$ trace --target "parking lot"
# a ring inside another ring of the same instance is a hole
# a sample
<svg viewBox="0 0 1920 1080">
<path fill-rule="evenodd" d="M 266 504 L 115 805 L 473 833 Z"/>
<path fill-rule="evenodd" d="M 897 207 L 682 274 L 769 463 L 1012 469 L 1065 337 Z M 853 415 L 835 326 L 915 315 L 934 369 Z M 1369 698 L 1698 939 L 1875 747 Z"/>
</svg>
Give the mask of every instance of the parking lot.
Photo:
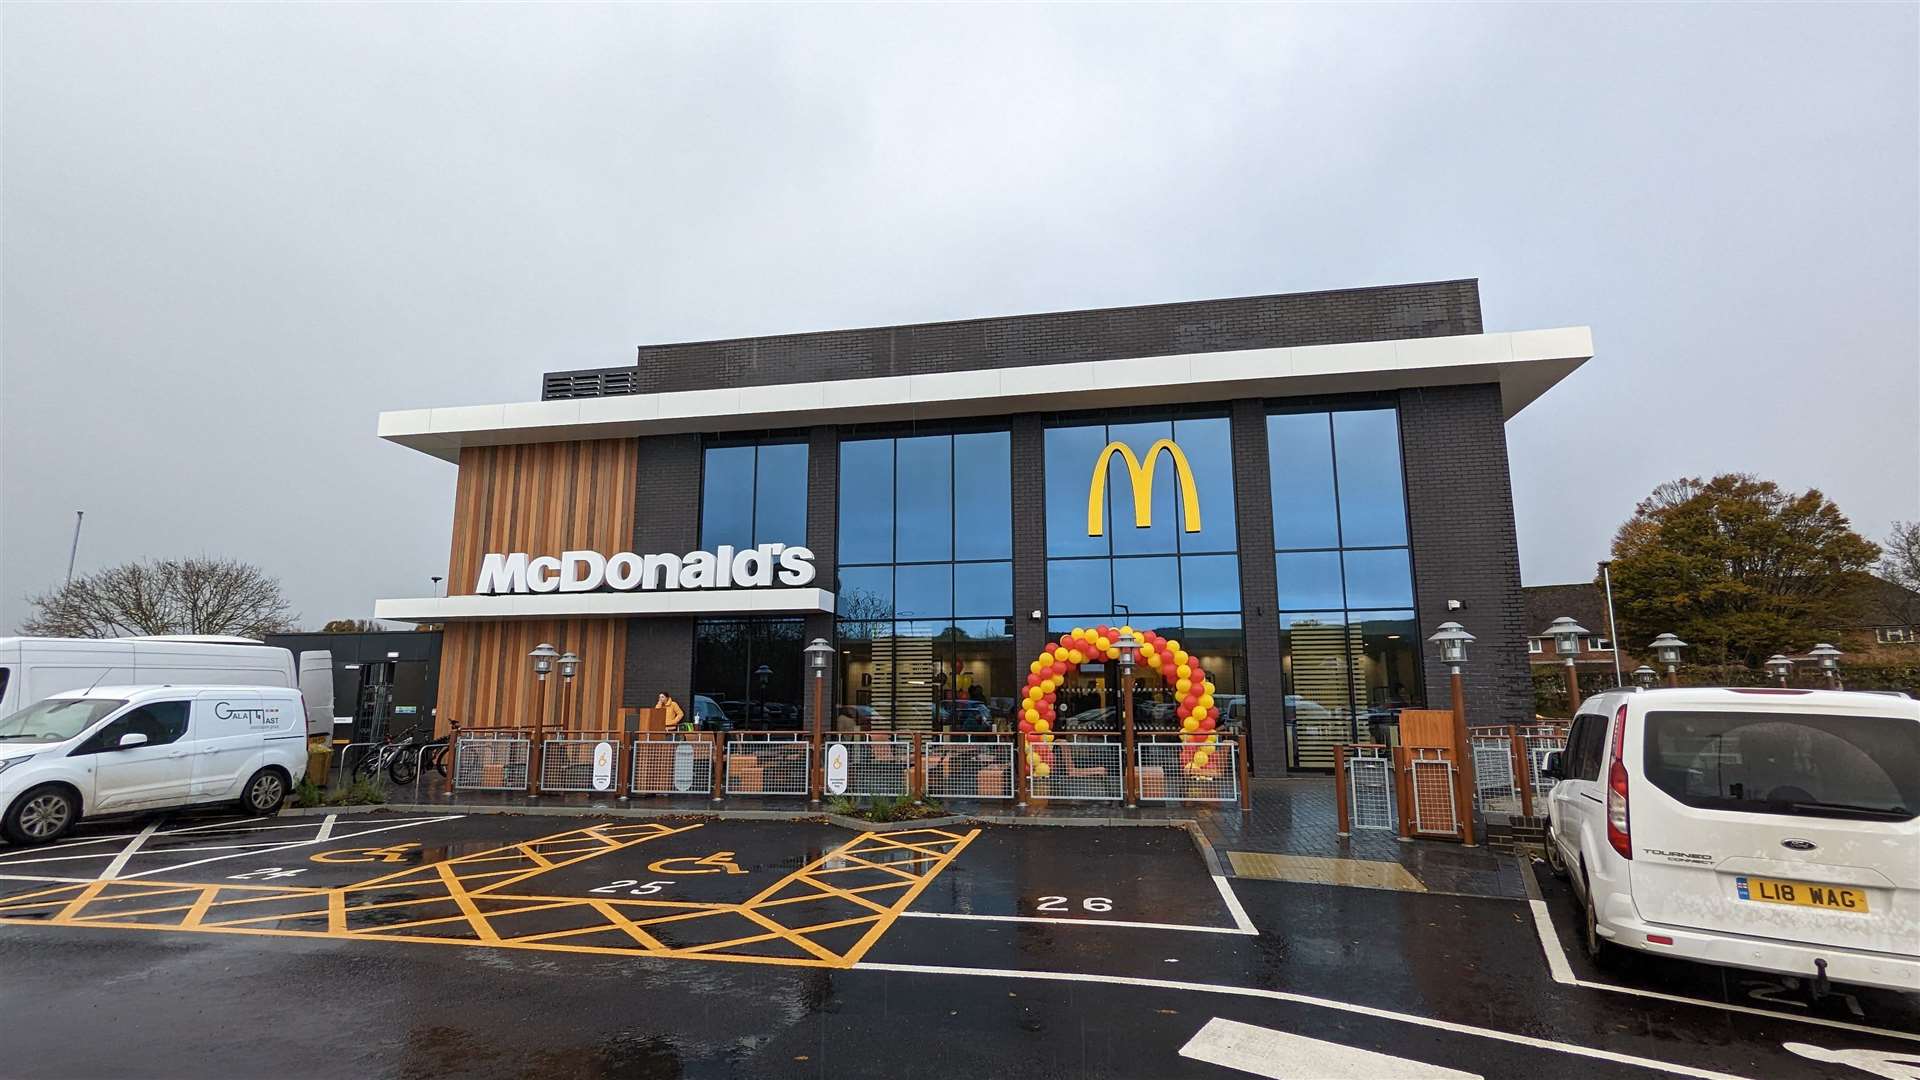
<svg viewBox="0 0 1920 1080">
<path fill-rule="evenodd" d="M 1180 828 L 883 825 L 861 834 L 823 822 L 383 813 L 253 820 L 183 816 L 87 827 L 57 846 L 0 851 L 0 1001 L 11 1021 L 0 1053 L 7 1075 L 290 1074 L 573 1076 L 902 1076 L 928 1071 L 954 1076 L 1609 1076 L 1913 1076 L 1900 1057 L 1920 1053 L 1920 1009 L 1909 995 L 1852 990 L 1814 1001 L 1803 986 L 1670 961 L 1646 961 L 1618 974 L 1588 970 L 1575 951 L 1574 907 L 1543 874 L 1535 901 L 1232 878 Z"/>
</svg>

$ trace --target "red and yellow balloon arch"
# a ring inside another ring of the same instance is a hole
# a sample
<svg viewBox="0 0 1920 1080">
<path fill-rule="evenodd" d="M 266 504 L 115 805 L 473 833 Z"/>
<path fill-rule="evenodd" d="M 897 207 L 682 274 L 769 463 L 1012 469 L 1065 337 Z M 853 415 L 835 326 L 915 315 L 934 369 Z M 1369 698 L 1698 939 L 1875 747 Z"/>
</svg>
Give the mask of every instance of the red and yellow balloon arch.
<svg viewBox="0 0 1920 1080">
<path fill-rule="evenodd" d="M 1118 638 L 1135 631 L 1129 626 L 1113 627 L 1102 625 L 1091 628 L 1075 628 L 1050 644 L 1031 665 L 1017 723 L 1029 767 L 1035 777 L 1046 778 L 1052 771 L 1056 696 L 1067 675 L 1081 664 L 1119 658 Z M 1211 773 L 1217 748 L 1219 712 L 1214 700 L 1215 685 L 1176 640 L 1166 639 L 1151 630 L 1137 633 L 1139 671 L 1158 673 L 1176 696 L 1182 768 L 1189 773 Z"/>
</svg>

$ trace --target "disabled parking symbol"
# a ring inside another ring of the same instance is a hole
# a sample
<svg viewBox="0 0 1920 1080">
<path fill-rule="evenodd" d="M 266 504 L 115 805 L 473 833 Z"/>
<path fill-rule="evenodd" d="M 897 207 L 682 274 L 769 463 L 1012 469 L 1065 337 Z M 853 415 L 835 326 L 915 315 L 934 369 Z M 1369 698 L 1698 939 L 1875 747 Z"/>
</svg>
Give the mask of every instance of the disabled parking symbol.
<svg viewBox="0 0 1920 1080">
<path fill-rule="evenodd" d="M 723 873 L 730 875 L 744 874 L 748 872 L 733 862 L 734 851 L 722 851 L 703 857 L 689 857 L 661 859 L 649 864 L 647 869 L 653 873 L 672 875 L 697 875 Z M 682 866 L 689 868 L 675 868 Z"/>
<path fill-rule="evenodd" d="M 375 863 L 399 863 L 405 861 L 407 852 L 422 846 L 416 842 L 407 842 L 384 847 L 334 850 L 317 853 L 309 857 L 311 862 L 331 864 Z"/>
</svg>

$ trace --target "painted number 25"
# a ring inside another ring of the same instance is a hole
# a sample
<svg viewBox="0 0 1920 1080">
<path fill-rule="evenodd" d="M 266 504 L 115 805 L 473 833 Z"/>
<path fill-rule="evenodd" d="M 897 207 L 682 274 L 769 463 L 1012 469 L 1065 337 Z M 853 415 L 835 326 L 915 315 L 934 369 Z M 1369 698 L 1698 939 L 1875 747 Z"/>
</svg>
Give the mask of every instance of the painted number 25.
<svg viewBox="0 0 1920 1080">
<path fill-rule="evenodd" d="M 1069 898 L 1062 896 L 1043 896 L 1038 898 L 1037 910 L 1043 912 L 1065 912 L 1069 910 Z M 1112 911 L 1112 902 L 1109 898 L 1099 897 L 1087 897 L 1080 902 L 1086 912 L 1103 913 Z"/>
<path fill-rule="evenodd" d="M 613 894 L 625 889 L 630 895 L 643 896 L 657 893 L 673 882 L 665 881 L 650 881 L 643 884 L 636 879 L 622 879 L 611 882 L 607 885 L 589 890 L 593 894 Z"/>
</svg>

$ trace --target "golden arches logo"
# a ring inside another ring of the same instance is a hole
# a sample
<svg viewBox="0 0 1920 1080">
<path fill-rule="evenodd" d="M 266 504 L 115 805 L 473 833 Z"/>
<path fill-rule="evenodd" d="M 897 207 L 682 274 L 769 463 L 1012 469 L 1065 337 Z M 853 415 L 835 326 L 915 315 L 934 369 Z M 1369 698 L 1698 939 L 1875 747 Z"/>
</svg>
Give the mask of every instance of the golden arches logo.
<svg viewBox="0 0 1920 1080">
<path fill-rule="evenodd" d="M 1162 438 L 1153 443 L 1142 460 L 1136 457 L 1130 447 L 1119 441 L 1110 442 L 1098 455 L 1093 467 L 1088 500 L 1088 536 L 1102 536 L 1104 531 L 1102 509 L 1109 463 L 1113 455 L 1119 454 L 1128 470 L 1133 496 L 1135 526 L 1141 529 L 1152 526 L 1151 498 L 1156 465 L 1162 450 L 1170 456 L 1176 470 L 1176 481 L 1180 489 L 1185 532 L 1199 532 L 1202 528 L 1196 484 L 1188 460 L 1179 446 L 1170 439 Z"/>
</svg>

